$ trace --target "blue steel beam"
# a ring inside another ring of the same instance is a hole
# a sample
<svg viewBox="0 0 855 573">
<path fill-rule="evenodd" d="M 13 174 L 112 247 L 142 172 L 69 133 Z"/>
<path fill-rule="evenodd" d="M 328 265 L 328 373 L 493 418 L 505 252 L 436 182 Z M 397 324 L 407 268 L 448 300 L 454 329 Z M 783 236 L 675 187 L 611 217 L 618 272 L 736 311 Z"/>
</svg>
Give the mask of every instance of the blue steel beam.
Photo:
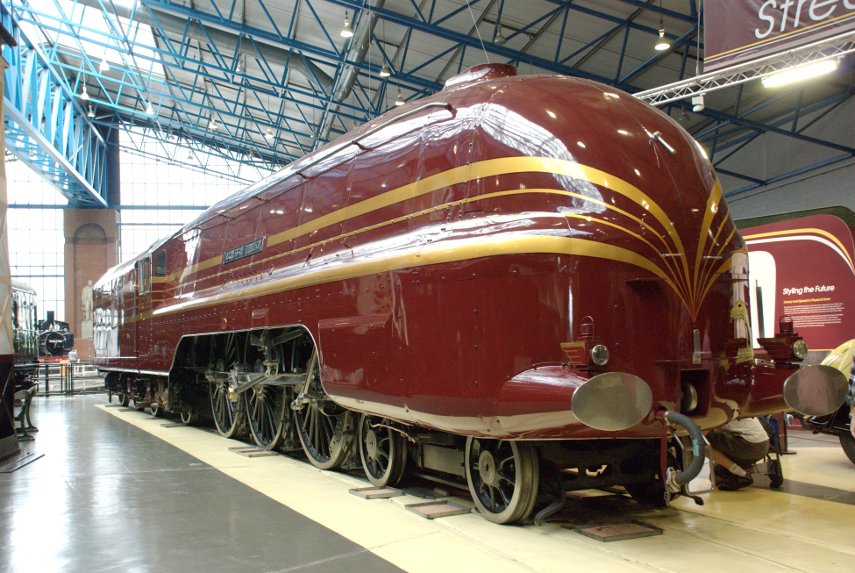
<svg viewBox="0 0 855 573">
<path fill-rule="evenodd" d="M 371 42 L 379 47 L 383 59 L 371 64 L 352 60 L 333 40 L 332 26 L 322 21 L 312 0 L 304 0 L 299 5 L 320 29 L 322 37 L 311 44 L 297 40 L 296 9 L 291 12 L 290 21 L 275 22 L 264 0 L 256 0 L 267 20 L 263 29 L 247 25 L 237 0 L 208 0 L 197 9 L 191 4 L 166 0 L 140 0 L 134 9 L 150 16 L 158 45 L 152 59 L 165 67 L 167 79 L 147 77 L 141 82 L 130 76 L 120 79 L 116 89 L 104 90 L 105 96 L 137 93 L 142 82 L 158 101 L 158 94 L 175 102 L 153 119 L 119 110 L 125 119 L 174 132 L 182 129 L 182 123 L 195 125 L 204 141 L 221 147 L 223 154 L 249 152 L 280 161 L 291 159 L 306 149 L 305 137 L 317 128 L 312 110 L 338 108 L 332 120 L 343 128 L 372 116 L 381 110 L 382 97 L 371 98 L 380 65 L 385 62 L 396 71 L 396 76 L 379 84 L 378 93 L 401 86 L 407 99 L 436 91 L 442 86 L 424 75 L 426 68 L 439 60 L 448 59 L 447 69 L 461 68 L 468 48 L 480 50 L 482 44 L 471 34 L 461 33 L 443 26 L 459 28 L 471 5 L 481 19 L 489 12 L 500 22 L 504 0 L 493 10 L 494 3 L 481 0 L 453 3 L 430 0 L 410 0 L 410 15 L 385 9 L 372 9 L 372 15 L 404 28 L 402 48 L 390 59 L 375 35 Z M 531 39 L 525 48 L 515 49 L 495 43 L 496 33 L 486 45 L 487 51 L 514 62 L 521 62 L 550 71 L 596 79 L 631 92 L 638 90 L 627 81 L 659 61 L 651 58 L 622 77 L 624 51 L 622 47 L 615 77 L 605 77 L 583 72 L 560 57 L 562 37 L 557 38 L 554 59 L 535 58 L 525 51 L 546 28 L 566 30 L 568 13 L 581 14 L 615 24 L 614 28 L 571 56 L 596 50 L 611 32 L 624 30 L 624 44 L 630 32 L 657 35 L 659 28 L 641 24 L 625 16 L 568 1 L 549 0 L 553 5 L 532 12 L 529 23 L 516 23 L 508 39 L 523 33 Z M 350 66 L 358 71 L 355 96 L 349 101 L 337 101 L 328 89 L 318 90 L 319 81 L 308 81 L 309 89 L 288 83 L 288 63 L 293 56 L 316 66 Z M 281 75 L 266 61 L 261 49 L 257 49 L 261 72 L 252 76 L 238 70 L 239 45 L 227 44 L 218 47 L 215 32 L 226 30 L 246 43 L 272 45 L 286 49 L 285 70 Z M 692 0 L 686 0 L 686 13 L 660 7 L 654 0 L 619 0 L 639 11 L 648 10 L 680 24 L 680 29 L 692 28 L 682 37 L 687 49 L 682 51 L 681 75 L 685 74 L 690 35 L 695 31 L 697 14 Z M 715 120 L 717 135 L 724 125 L 751 135 L 777 121 L 777 116 L 749 125 L 735 121 L 732 113 L 700 114 Z M 406 68 L 412 31 L 441 40 L 437 57 L 432 54 L 428 61 L 413 51 L 411 69 Z M 212 81 L 210 95 L 198 85 L 178 86 L 169 69 L 189 69 Z M 286 153 L 257 141 L 266 125 L 273 125 L 282 137 L 276 138 L 298 150 Z M 352 11 L 354 24 L 367 12 L 365 0 L 329 0 Z M 209 113 L 220 113 L 228 128 L 215 133 L 201 128 Z M 186 23 L 183 31 L 156 25 L 161 14 L 179 15 Z M 89 61 L 81 64 L 76 74 L 70 65 L 67 72 L 79 81 L 80 71 L 103 82 L 116 81 L 111 77 L 101 78 Z M 284 106 L 269 110 L 262 100 L 268 96 L 294 104 L 297 114 L 283 115 Z M 190 58 L 192 42 L 200 42 L 211 56 Z M 218 93 L 218 84 L 229 84 L 251 100 L 246 104 L 243 95 L 229 99 L 233 91 Z M 81 0 L 85 3 L 98 2 L 106 16 L 111 12 L 109 0 Z M 208 40 L 189 37 L 190 26 L 198 26 Z M 121 39 L 115 33 L 102 41 L 106 45 Z M 779 128 L 779 133 L 791 136 L 796 131 Z"/>
<path fill-rule="evenodd" d="M 172 65 L 185 69 L 186 62 L 191 61 L 197 64 L 197 73 L 201 73 L 206 77 L 212 72 L 220 72 L 211 80 L 232 83 L 237 77 L 233 63 L 229 63 L 216 53 L 216 46 L 212 43 L 208 46 L 219 63 L 215 65 L 185 56 L 183 62 L 176 62 L 175 56 L 179 49 L 167 46 L 166 50 L 158 51 L 155 47 L 152 51 L 163 58 L 149 58 L 144 55 L 137 55 L 136 58 L 161 64 L 167 69 Z M 307 98 L 319 97 L 316 93 L 303 92 L 289 85 L 286 91 L 282 89 L 283 81 L 275 82 L 273 78 L 268 78 L 268 90 L 264 86 L 252 85 L 254 91 L 264 90 L 270 95 L 287 99 L 302 106 L 306 106 L 324 109 L 325 105 L 313 104 Z M 51 16 L 26 9 L 31 16 L 33 23 L 51 31 L 67 35 L 74 35 L 84 29 L 87 33 L 87 41 L 91 41 L 92 34 L 99 34 L 97 30 L 87 29 L 81 24 L 67 27 L 46 25 L 45 20 Z M 168 89 L 181 89 L 173 82 L 166 83 L 159 79 L 152 79 L 147 91 L 157 99 L 168 96 L 179 100 L 172 94 L 167 93 Z M 355 106 L 344 102 L 339 105 L 344 108 L 346 114 L 350 109 L 349 119 L 356 121 L 364 121 L 369 115 L 363 106 Z M 91 71 L 95 66 L 87 65 L 89 75 L 97 79 L 99 83 L 118 80 Z M 110 41 L 117 42 L 120 38 L 108 37 L 101 41 L 92 42 L 102 47 L 111 47 Z M 256 61 L 264 65 L 263 54 L 259 51 Z M 162 32 L 161 37 L 167 44 L 171 41 L 168 35 Z M 138 89 L 138 85 L 129 84 L 128 89 Z M 254 84 L 259 84 L 259 78 L 252 78 Z M 248 37 L 246 41 L 255 44 L 254 40 Z M 330 97 L 325 97 L 320 101 L 328 101 Z M 247 75 L 242 75 L 242 80 L 248 79 Z M 73 57 L 77 58 L 81 56 L 74 53 Z M 278 130 L 279 126 L 271 125 Z M 375 66 L 378 72 L 380 66 Z"/>
<path fill-rule="evenodd" d="M 762 181 L 755 180 L 743 174 L 728 172 L 724 170 L 718 169 L 721 172 L 745 180 L 751 181 L 750 185 L 744 186 L 725 193 L 725 197 L 729 199 L 760 187 L 766 186 L 826 167 L 851 159 L 851 155 L 847 154 L 843 154 L 782 173 Z"/>
<path fill-rule="evenodd" d="M 5 72 L 6 148 L 22 161 L 53 184 L 68 200 L 70 205 L 78 207 L 106 207 L 106 143 L 86 116 L 85 110 L 75 101 L 74 92 L 64 76 L 60 74 L 41 50 L 20 28 L 10 10 L 0 3 L 0 16 L 17 43 L 16 47 L 3 46 L 2 54 L 9 65 Z"/>
</svg>

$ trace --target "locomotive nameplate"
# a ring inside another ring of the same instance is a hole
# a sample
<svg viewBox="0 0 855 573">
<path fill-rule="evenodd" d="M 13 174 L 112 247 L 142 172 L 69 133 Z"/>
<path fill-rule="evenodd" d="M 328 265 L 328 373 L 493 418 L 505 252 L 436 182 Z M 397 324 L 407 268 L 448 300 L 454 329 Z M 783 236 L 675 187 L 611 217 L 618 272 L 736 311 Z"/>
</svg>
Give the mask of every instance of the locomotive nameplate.
<svg viewBox="0 0 855 573">
<path fill-rule="evenodd" d="M 227 264 L 240 259 L 253 255 L 262 251 L 263 250 L 266 237 L 262 237 L 223 253 L 223 264 Z"/>
</svg>

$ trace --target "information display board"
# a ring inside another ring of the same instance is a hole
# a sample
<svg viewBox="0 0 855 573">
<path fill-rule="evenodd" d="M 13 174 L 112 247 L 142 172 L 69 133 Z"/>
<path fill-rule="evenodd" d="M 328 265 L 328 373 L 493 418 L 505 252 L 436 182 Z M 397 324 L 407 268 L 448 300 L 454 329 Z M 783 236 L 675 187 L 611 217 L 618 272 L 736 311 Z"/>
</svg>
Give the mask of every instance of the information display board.
<svg viewBox="0 0 855 573">
<path fill-rule="evenodd" d="M 773 336 L 779 319 L 785 315 L 792 318 L 795 329 L 806 341 L 811 350 L 826 352 L 852 337 L 855 330 L 855 245 L 853 239 L 855 216 L 851 210 L 840 207 L 739 221 L 737 225 L 749 249 L 750 286 L 753 333 L 756 348 L 758 336 Z"/>
</svg>

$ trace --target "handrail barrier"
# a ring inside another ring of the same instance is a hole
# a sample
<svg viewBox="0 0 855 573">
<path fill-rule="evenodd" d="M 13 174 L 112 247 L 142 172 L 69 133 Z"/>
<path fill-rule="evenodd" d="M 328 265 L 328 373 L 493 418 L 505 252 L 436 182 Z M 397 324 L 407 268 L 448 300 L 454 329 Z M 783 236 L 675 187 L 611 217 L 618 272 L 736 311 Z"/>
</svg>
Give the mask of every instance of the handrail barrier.
<svg viewBox="0 0 855 573">
<path fill-rule="evenodd" d="M 91 362 L 79 361 L 71 362 L 67 361 L 20 364 L 15 365 L 15 370 L 19 375 L 24 374 L 38 387 L 38 393 L 43 396 L 58 395 L 68 395 L 99 392 L 104 391 L 104 379 Z"/>
</svg>

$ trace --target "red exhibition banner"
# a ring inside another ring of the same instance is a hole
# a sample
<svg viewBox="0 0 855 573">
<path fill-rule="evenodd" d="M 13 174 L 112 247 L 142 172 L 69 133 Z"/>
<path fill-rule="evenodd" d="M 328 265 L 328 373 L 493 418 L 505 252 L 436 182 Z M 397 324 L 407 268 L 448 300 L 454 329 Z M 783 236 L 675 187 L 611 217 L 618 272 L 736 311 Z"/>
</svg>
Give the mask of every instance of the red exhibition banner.
<svg viewBox="0 0 855 573">
<path fill-rule="evenodd" d="M 740 231 L 749 249 L 751 307 L 755 340 L 762 328 L 766 337 L 773 336 L 779 319 L 785 315 L 792 318 L 795 329 L 805 340 L 812 351 L 829 351 L 855 335 L 855 247 L 853 243 L 852 212 L 847 209 L 837 208 L 844 218 L 832 213 L 792 214 L 788 218 L 768 217 L 740 223 Z"/>
<path fill-rule="evenodd" d="M 795 48 L 813 42 L 849 32 L 855 32 L 855 0 L 705 0 L 704 5 L 704 72 L 710 72 Z"/>
</svg>

